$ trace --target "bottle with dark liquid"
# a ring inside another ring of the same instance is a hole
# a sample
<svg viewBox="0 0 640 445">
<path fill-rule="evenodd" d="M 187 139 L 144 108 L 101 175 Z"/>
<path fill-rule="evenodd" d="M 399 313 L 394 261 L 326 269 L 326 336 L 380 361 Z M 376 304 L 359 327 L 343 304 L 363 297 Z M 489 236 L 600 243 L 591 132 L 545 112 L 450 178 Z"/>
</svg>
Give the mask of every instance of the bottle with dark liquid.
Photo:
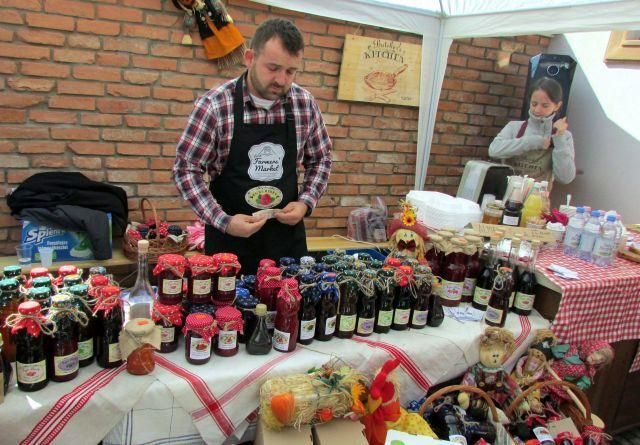
<svg viewBox="0 0 640 445">
<path fill-rule="evenodd" d="M 266 355 L 272 350 L 272 344 L 271 337 L 268 331 L 266 323 L 267 309 L 266 304 L 256 304 L 256 310 L 257 324 L 246 345 L 247 353 L 251 355 Z"/>
<path fill-rule="evenodd" d="M 273 333 L 276 314 L 276 305 L 277 297 L 281 284 L 281 271 L 278 267 L 272 266 L 274 267 L 267 267 L 259 271 L 256 284 L 256 296 L 262 304 L 267 305 L 267 316 L 266 323 L 270 333 Z"/>
<path fill-rule="evenodd" d="M 11 362 L 7 358 L 4 353 L 3 346 L 3 338 L 0 332 L 0 371 L 3 376 L 3 386 L 0 390 L 2 390 L 4 395 L 7 393 L 10 380 L 12 373 L 12 369 Z"/>
<path fill-rule="evenodd" d="M 319 283 L 320 291 L 320 299 L 316 311 L 317 316 L 316 321 L 316 330 L 315 339 L 322 341 L 328 341 L 332 338 L 336 328 L 337 308 L 339 297 L 339 290 L 336 283 L 336 274 L 332 272 L 323 272 Z"/>
<path fill-rule="evenodd" d="M 122 362 L 121 354 L 119 346 L 119 335 L 123 325 L 123 314 L 120 296 L 120 287 L 109 285 L 98 289 L 96 293 L 98 298 L 95 309 L 96 318 L 94 344 L 94 348 L 98 365 L 104 368 L 112 368 L 120 366 Z"/>
<path fill-rule="evenodd" d="M 356 270 L 347 270 L 338 274 L 336 279 L 340 287 L 340 298 L 337 316 L 337 328 L 334 336 L 341 338 L 351 338 L 355 332 L 357 316 L 357 310 L 360 292 Z"/>
<path fill-rule="evenodd" d="M 422 329 L 427 325 L 428 311 L 431 297 L 433 276 L 428 266 L 419 265 L 415 269 L 414 275 L 416 286 L 416 297 L 417 297 L 413 303 L 410 320 L 410 327 L 414 329 Z"/>
<path fill-rule="evenodd" d="M 485 315 L 484 320 L 487 325 L 497 327 L 504 327 L 508 312 L 509 297 L 513 286 L 512 277 L 512 270 L 507 267 L 500 267 L 495 279 L 490 300 Z"/>
<path fill-rule="evenodd" d="M 406 330 L 409 326 L 411 310 L 413 304 L 415 292 L 415 283 L 413 275 L 413 269 L 409 266 L 400 266 L 396 271 L 396 280 L 397 284 L 394 302 L 394 315 L 391 329 L 396 330 Z"/>
<path fill-rule="evenodd" d="M 312 344 L 316 329 L 316 306 L 319 300 L 319 288 L 317 284 L 313 273 L 308 272 L 300 275 L 300 292 L 302 296 L 302 305 L 300 315 L 300 322 L 298 342 L 305 345 Z"/>
<path fill-rule="evenodd" d="M 51 338 L 48 343 L 47 370 L 49 376 L 52 381 L 61 382 L 69 381 L 75 378 L 78 374 L 79 367 L 78 348 L 78 326 L 80 322 L 86 326 L 87 318 L 85 314 L 80 312 L 73 304 L 73 297 L 61 294 L 52 297 L 52 306 L 48 314 L 49 320 L 56 328 Z M 79 314 L 82 314 L 82 318 L 79 318 Z"/>
<path fill-rule="evenodd" d="M 273 341 L 273 348 L 281 352 L 292 352 L 296 348 L 299 326 L 298 313 L 300 309 L 301 297 L 298 287 L 298 282 L 293 278 L 284 278 L 277 299 L 277 313 L 275 323 Z"/>
<path fill-rule="evenodd" d="M 486 255 L 484 265 L 478 276 L 473 296 L 472 305 L 475 309 L 482 310 L 486 310 L 491 294 L 493 287 L 493 282 L 496 274 L 497 254 L 497 245 L 500 239 L 500 235 L 494 232 L 491 236 L 489 246 Z"/>
<path fill-rule="evenodd" d="M 356 335 L 363 336 L 370 336 L 373 332 L 375 323 L 376 307 L 376 298 L 375 283 L 377 275 L 376 271 L 372 269 L 365 269 L 362 273 L 362 278 L 360 298 L 358 305 Z"/>
<path fill-rule="evenodd" d="M 393 319 L 394 301 L 395 290 L 396 286 L 395 273 L 393 269 L 385 267 L 379 270 L 377 279 L 375 283 L 376 293 L 376 315 L 375 319 L 374 332 L 379 333 L 389 333 Z"/>
<path fill-rule="evenodd" d="M 442 272 L 442 286 L 441 291 L 442 305 L 453 307 L 460 305 L 466 272 L 467 254 L 464 252 L 468 244 L 466 240 L 462 238 L 454 237 L 449 240 L 452 246 L 452 251 L 446 255 Z"/>
<path fill-rule="evenodd" d="M 526 268 L 521 273 L 518 281 L 512 311 L 519 315 L 529 315 L 531 312 L 533 307 L 537 282 L 535 276 L 535 265 L 541 242 L 538 240 L 533 240 L 532 245 L 532 251 L 531 256 Z"/>
<path fill-rule="evenodd" d="M 78 327 L 78 358 L 80 367 L 84 367 L 90 365 L 94 359 L 93 339 L 94 335 L 94 327 L 93 306 L 89 301 L 88 290 L 88 285 L 84 284 L 73 285 L 68 291 L 75 297 L 73 303 L 77 310 L 83 312 L 86 316 L 88 321 L 84 327 L 81 323 Z"/>
<path fill-rule="evenodd" d="M 35 301 L 25 301 L 18 306 L 18 314 L 12 323 L 16 344 L 16 370 L 17 384 L 19 389 L 26 392 L 36 391 L 45 387 L 49 381 L 46 363 L 45 340 L 45 332 L 50 333 L 50 329 L 46 327 L 46 319 L 41 313 L 41 305 Z"/>
<path fill-rule="evenodd" d="M 520 264 L 520 256 L 521 238 L 514 236 L 511 241 L 511 245 L 510 249 L 508 266 L 512 271 L 512 282 L 513 288 L 509 300 L 509 308 L 512 308 L 514 303 L 515 295 L 516 288 L 518 284 L 519 275 L 518 271 Z"/>
<path fill-rule="evenodd" d="M 467 258 L 465 278 L 462 293 L 462 302 L 470 303 L 473 299 L 473 296 L 477 280 L 481 269 L 480 254 L 482 250 L 482 238 L 471 235 L 465 235 L 465 239 L 467 240 L 469 246 L 468 251 L 469 254 Z"/>
<path fill-rule="evenodd" d="M 520 225 L 522 213 L 523 206 L 523 202 L 522 191 L 519 187 L 514 187 L 505 205 L 501 222 L 500 225 L 506 225 L 516 227 Z"/>
<path fill-rule="evenodd" d="M 5 321 L 8 316 L 17 312 L 20 300 L 20 294 L 19 290 L 20 284 L 17 278 L 5 278 L 0 281 L 0 333 L 3 336 L 5 343 L 3 350 L 6 358 L 10 361 L 15 361 L 16 348 L 14 339 L 10 327 L 5 325 Z"/>
<path fill-rule="evenodd" d="M 435 278 L 432 284 L 432 294 L 429 302 L 427 318 L 427 325 L 431 327 L 438 327 L 443 323 L 445 315 L 440 296 L 440 283 Z"/>
</svg>

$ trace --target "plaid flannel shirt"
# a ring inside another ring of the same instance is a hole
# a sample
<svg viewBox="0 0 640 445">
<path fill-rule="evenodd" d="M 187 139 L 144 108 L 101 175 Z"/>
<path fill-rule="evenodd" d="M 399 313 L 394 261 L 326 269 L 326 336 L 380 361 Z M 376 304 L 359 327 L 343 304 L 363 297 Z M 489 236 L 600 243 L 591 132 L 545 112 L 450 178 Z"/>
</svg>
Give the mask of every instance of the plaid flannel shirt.
<svg viewBox="0 0 640 445">
<path fill-rule="evenodd" d="M 228 158 L 234 129 L 233 94 L 237 79 L 233 79 L 218 87 L 207 92 L 197 100 L 184 131 L 177 146 L 173 172 L 174 181 L 183 198 L 190 202 L 192 208 L 202 221 L 225 233 L 231 218 L 216 201 L 209 190 L 203 175 L 207 172 L 212 182 L 221 173 Z M 305 170 L 303 183 L 297 200 L 306 203 L 310 213 L 326 189 L 331 167 L 331 150 L 332 144 L 324 124 L 320 111 L 311 94 L 294 83 L 283 100 L 279 100 L 268 110 L 256 107 L 251 98 L 248 91 L 245 72 L 243 97 L 245 106 L 244 111 L 244 122 L 248 124 L 276 124 L 285 122 L 284 100 L 290 101 L 295 119 L 297 142 L 297 167 L 303 166 Z"/>
</svg>

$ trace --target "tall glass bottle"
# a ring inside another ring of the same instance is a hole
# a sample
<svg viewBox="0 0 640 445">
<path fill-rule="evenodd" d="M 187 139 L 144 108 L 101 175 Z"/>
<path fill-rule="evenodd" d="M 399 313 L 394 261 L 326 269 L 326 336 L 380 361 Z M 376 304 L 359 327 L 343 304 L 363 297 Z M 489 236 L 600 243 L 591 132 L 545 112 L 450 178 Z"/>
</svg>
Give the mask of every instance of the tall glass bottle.
<svg viewBox="0 0 640 445">
<path fill-rule="evenodd" d="M 347 270 L 338 274 L 337 278 L 340 288 L 340 298 L 337 316 L 337 326 L 335 336 L 341 338 L 351 338 L 355 332 L 357 316 L 357 312 L 360 290 L 356 271 L 352 270 Z"/>
<path fill-rule="evenodd" d="M 137 318 L 145 318 L 150 319 L 152 316 L 152 310 L 155 299 L 155 295 L 149 280 L 148 261 L 149 240 L 138 240 L 138 252 L 137 275 L 135 284 L 123 298 L 124 319 L 123 324 L 126 324 L 130 319 Z"/>
<path fill-rule="evenodd" d="M 89 365 L 93 362 L 94 356 L 93 342 L 94 332 L 94 319 L 92 315 L 93 309 L 88 299 L 88 286 L 85 284 L 79 284 L 71 287 L 69 291 L 74 297 L 73 303 L 77 310 L 83 312 L 87 318 L 87 325 L 78 324 L 78 358 L 80 367 L 84 367 Z"/>
<path fill-rule="evenodd" d="M 410 327 L 414 329 L 423 329 L 427 324 L 429 304 L 431 297 L 433 276 L 429 267 L 420 265 L 416 267 L 414 275 L 416 286 L 416 295 L 417 297 L 413 303 L 412 308 L 410 322 Z"/>
<path fill-rule="evenodd" d="M 281 270 L 277 267 L 274 266 L 270 267 L 266 267 L 258 272 L 256 286 L 256 296 L 260 301 L 260 303 L 267 305 L 267 318 L 266 322 L 270 333 L 273 333 L 276 314 L 276 305 L 277 297 L 281 284 Z"/>
<path fill-rule="evenodd" d="M 324 272 L 321 277 L 320 286 L 320 300 L 316 311 L 317 315 L 316 326 L 316 332 L 315 339 L 322 341 L 328 341 L 332 338 L 336 328 L 337 308 L 339 297 L 339 290 L 336 283 L 336 274 L 332 272 Z"/>
<path fill-rule="evenodd" d="M 541 243 L 539 240 L 533 240 L 532 245 L 532 253 L 529 261 L 526 267 L 521 274 L 518 281 L 512 311 L 517 314 L 522 315 L 529 315 L 531 312 L 533 307 L 535 296 L 535 290 L 537 282 L 535 276 L 535 265 L 540 247 Z"/>
<path fill-rule="evenodd" d="M 119 335 L 123 325 L 122 304 L 119 298 L 120 292 L 120 287 L 110 285 L 100 288 L 97 292 L 98 299 L 94 311 L 96 315 L 96 325 L 94 341 L 94 348 L 98 365 L 104 368 L 112 368 L 120 366 L 122 362 L 121 354 L 119 346 Z"/>
<path fill-rule="evenodd" d="M 19 305 L 20 295 L 19 289 L 20 283 L 16 278 L 5 278 L 0 281 L 0 332 L 5 340 L 5 344 L 3 349 L 5 356 L 10 362 L 15 360 L 16 350 L 15 341 L 11 332 L 11 328 L 5 325 L 6 318 L 17 311 Z"/>
<path fill-rule="evenodd" d="M 504 327 L 508 312 L 509 297 L 511 292 L 512 284 L 512 270 L 507 267 L 500 267 L 495 279 L 491 297 L 485 314 L 484 321 L 487 325 L 495 327 Z"/>
<path fill-rule="evenodd" d="M 481 268 L 480 255 L 482 248 L 482 239 L 479 237 L 471 235 L 464 235 L 468 243 L 468 253 L 470 254 L 467 258 L 465 278 L 462 293 L 462 302 L 468 303 L 472 301 L 476 284 Z"/>
<path fill-rule="evenodd" d="M 6 356 L 3 349 L 3 344 L 4 346 L 2 334 L 0 334 L 0 372 L 3 376 L 3 388 L 0 388 L 4 395 L 6 395 L 11 377 L 12 373 L 12 367 L 11 363 Z"/>
<path fill-rule="evenodd" d="M 511 192 L 505 205 L 501 222 L 501 225 L 505 225 L 512 226 L 516 227 L 520 225 L 521 217 L 522 217 L 523 201 L 522 190 L 518 187 L 514 187 Z"/>
<path fill-rule="evenodd" d="M 26 392 L 36 391 L 45 387 L 49 381 L 49 377 L 47 373 L 45 343 L 45 332 L 48 336 L 52 332 L 46 325 L 46 319 L 41 313 L 41 305 L 35 301 L 25 301 L 19 305 L 17 314 L 11 322 L 12 332 L 15 336 L 16 344 L 16 373 L 18 388 Z"/>
<path fill-rule="evenodd" d="M 272 340 L 267 328 L 266 322 L 267 308 L 265 304 L 256 304 L 256 310 L 257 324 L 247 343 L 246 348 L 248 354 L 253 355 L 266 355 L 272 350 Z"/>
<path fill-rule="evenodd" d="M 512 308 L 515 296 L 515 292 L 518 281 L 518 268 L 520 264 L 520 249 L 522 241 L 518 236 L 513 236 L 511 243 L 508 266 L 512 271 L 512 288 L 509 300 L 509 308 Z"/>
<path fill-rule="evenodd" d="M 496 271 L 497 257 L 497 245 L 500 239 L 500 235 L 496 233 L 493 233 L 490 238 L 490 242 L 486 253 L 484 266 L 479 274 L 477 279 L 472 302 L 472 306 L 476 309 L 481 310 L 486 310 L 491 294 Z"/>
<path fill-rule="evenodd" d="M 356 335 L 363 336 L 370 336 L 373 332 L 375 323 L 376 307 L 376 300 L 375 283 L 377 274 L 375 270 L 371 269 L 365 269 L 362 273 L 362 278 L 360 299 L 358 303 L 358 310 L 356 328 Z"/>
<path fill-rule="evenodd" d="M 376 293 L 376 314 L 375 319 L 374 332 L 379 333 L 389 333 L 393 319 L 394 302 L 396 283 L 394 270 L 390 268 L 385 268 L 379 270 L 377 279 L 375 283 Z"/>
<path fill-rule="evenodd" d="M 293 278 L 286 278 L 282 280 L 282 285 L 278 294 L 277 301 L 277 313 L 274 326 L 273 347 L 280 352 L 291 352 L 295 350 L 298 337 L 299 322 L 298 315 L 302 298 L 299 292 L 297 281 Z"/>
<path fill-rule="evenodd" d="M 396 280 L 397 284 L 394 305 L 394 315 L 391 329 L 396 330 L 406 330 L 409 326 L 411 310 L 413 304 L 415 292 L 415 284 L 413 276 L 413 269 L 409 266 L 400 266 L 396 271 Z"/>
<path fill-rule="evenodd" d="M 86 315 L 78 310 L 73 304 L 73 298 L 67 295 L 60 294 L 52 297 L 52 306 L 48 314 L 50 322 L 54 325 L 56 329 L 48 343 L 48 352 L 47 361 L 48 373 L 52 381 L 61 382 L 69 381 L 75 378 L 78 374 L 79 367 L 78 348 L 78 326 L 80 322 L 86 326 L 87 319 Z M 82 313 L 82 319 L 78 316 Z"/>
<path fill-rule="evenodd" d="M 302 344 L 307 345 L 313 342 L 316 329 L 316 308 L 319 298 L 319 289 L 315 279 L 315 274 L 308 272 L 300 275 L 300 292 L 302 296 L 302 305 L 300 313 L 300 325 L 298 342 Z"/>
</svg>

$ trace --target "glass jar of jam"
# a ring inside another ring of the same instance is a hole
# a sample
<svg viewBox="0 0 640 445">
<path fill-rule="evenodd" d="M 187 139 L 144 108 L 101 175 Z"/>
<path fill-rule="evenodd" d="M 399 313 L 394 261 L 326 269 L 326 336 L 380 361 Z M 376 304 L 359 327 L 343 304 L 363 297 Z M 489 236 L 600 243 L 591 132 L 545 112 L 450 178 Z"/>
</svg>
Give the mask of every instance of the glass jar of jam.
<svg viewBox="0 0 640 445">
<path fill-rule="evenodd" d="M 51 339 L 48 343 L 47 365 L 48 369 L 48 373 L 52 381 L 61 382 L 69 381 L 75 378 L 78 374 L 79 367 L 78 350 L 78 325 L 81 323 L 86 325 L 87 321 L 86 315 L 78 310 L 73 304 L 73 297 L 63 294 L 59 294 L 52 297 L 52 305 L 48 315 L 49 322 L 56 327 Z"/>
<path fill-rule="evenodd" d="M 77 284 L 68 289 L 69 293 L 73 296 L 73 303 L 77 310 L 83 312 L 87 318 L 87 323 L 84 327 L 81 323 L 78 326 L 78 353 L 79 367 L 84 367 L 89 365 L 93 362 L 94 356 L 94 328 L 93 303 L 89 300 L 88 291 L 88 285 L 84 284 Z"/>
<path fill-rule="evenodd" d="M 259 302 L 259 300 L 251 295 L 248 289 L 239 287 L 236 290 L 236 295 L 235 306 L 242 313 L 243 327 L 243 331 L 240 333 L 239 338 L 240 343 L 246 343 L 255 329 L 257 322 L 255 311 L 256 306 Z"/>
<path fill-rule="evenodd" d="M 295 350 L 298 337 L 298 332 L 299 326 L 298 315 L 302 298 L 299 292 L 297 281 L 293 278 L 286 278 L 282 280 L 282 284 L 277 297 L 277 313 L 275 321 L 273 340 L 273 346 L 277 351 L 284 352 L 290 352 Z"/>
<path fill-rule="evenodd" d="M 14 338 L 9 327 L 4 324 L 8 316 L 17 312 L 20 301 L 19 284 L 17 278 L 5 278 L 0 281 L 0 332 L 5 340 L 4 347 L 4 353 L 9 362 L 15 361 L 16 347 Z"/>
<path fill-rule="evenodd" d="M 329 341 L 333 336 L 336 328 L 337 308 L 339 300 L 339 289 L 336 283 L 336 274 L 332 272 L 323 272 L 320 278 L 319 286 L 320 290 L 320 298 L 316 312 L 316 332 L 315 339 L 322 341 Z"/>
<path fill-rule="evenodd" d="M 120 332 L 123 325 L 122 300 L 120 298 L 120 289 L 118 286 L 108 285 L 96 289 L 97 300 L 94 311 L 96 317 L 95 324 L 94 338 L 95 340 L 94 347 L 96 358 L 98 365 L 104 368 L 112 368 L 120 366 L 122 362 L 121 354 L 118 341 Z"/>
<path fill-rule="evenodd" d="M 156 265 L 153 271 L 153 275 L 157 277 L 158 296 L 158 300 L 161 304 L 172 305 L 181 303 L 183 298 L 183 278 L 187 265 L 186 259 L 182 255 L 172 254 L 164 254 L 159 257 Z"/>
<path fill-rule="evenodd" d="M 50 335 L 52 331 L 47 325 L 46 318 L 42 315 L 40 304 L 35 301 L 26 301 L 19 305 L 17 314 L 11 316 L 8 322 L 12 327 L 12 333 L 15 337 L 16 343 L 16 370 L 17 384 L 19 389 L 26 392 L 36 391 L 47 386 L 49 379 L 47 372 L 45 345 L 45 334 Z"/>
<path fill-rule="evenodd" d="M 161 342 L 159 352 L 164 353 L 169 353 L 173 352 L 177 349 L 179 340 L 179 330 L 183 323 L 182 307 L 180 304 L 172 305 L 165 305 L 155 301 L 153 307 L 152 318 L 156 325 L 160 327 L 161 335 Z"/>
<path fill-rule="evenodd" d="M 236 278 L 240 270 L 240 264 L 236 255 L 229 253 L 218 253 L 213 256 L 215 271 L 213 276 L 214 300 L 214 305 L 219 306 L 231 305 L 236 295 Z"/>
<path fill-rule="evenodd" d="M 348 270 L 338 274 L 336 279 L 339 284 L 340 290 L 340 298 L 337 316 L 337 328 L 335 336 L 341 338 L 351 338 L 355 332 L 357 317 L 358 302 L 360 298 L 360 293 L 359 282 L 356 271 L 352 270 Z"/>
<path fill-rule="evenodd" d="M 305 345 L 312 344 L 316 329 L 316 306 L 320 298 L 319 288 L 316 282 L 315 274 L 311 272 L 301 274 L 299 288 L 302 298 L 300 316 L 299 314 L 300 324 L 299 329 L 298 342 Z"/>
<path fill-rule="evenodd" d="M 416 286 L 416 298 L 413 304 L 411 312 L 410 327 L 414 329 L 423 329 L 427 324 L 429 306 L 432 290 L 432 286 L 433 276 L 428 266 L 419 265 L 415 269 L 414 277 Z"/>
<path fill-rule="evenodd" d="M 261 303 L 267 305 L 267 317 L 266 321 L 269 332 L 273 332 L 276 313 L 276 300 L 281 284 L 281 270 L 276 267 L 268 267 L 261 272 L 261 273 L 256 284 L 256 296 Z"/>
<path fill-rule="evenodd" d="M 442 272 L 442 284 L 440 294 L 444 306 L 454 307 L 460 305 L 466 272 L 467 255 L 464 250 L 467 245 L 466 239 L 454 237 L 450 240 L 452 247 L 452 251 L 446 256 Z"/>
<path fill-rule="evenodd" d="M 263 271 L 270 267 L 276 267 L 277 265 L 275 261 L 271 259 L 266 258 L 260 260 L 259 263 L 256 274 L 256 284 L 260 279 Z"/>
<path fill-rule="evenodd" d="M 29 300 L 37 301 L 43 309 L 48 309 L 50 306 L 50 299 L 52 294 L 49 287 L 33 287 L 28 289 L 27 298 Z"/>
<path fill-rule="evenodd" d="M 187 298 L 190 303 L 199 304 L 211 303 L 212 291 L 212 277 L 215 269 L 214 265 L 214 261 L 212 257 L 204 255 L 195 255 L 188 258 L 190 272 L 188 280 L 188 289 Z"/>
<path fill-rule="evenodd" d="M 360 283 L 360 299 L 358 303 L 356 330 L 356 335 L 363 336 L 370 336 L 373 332 L 375 323 L 376 305 L 375 306 L 376 300 L 375 283 L 377 276 L 376 270 L 371 269 L 365 269 L 362 273 L 362 279 Z"/>
<path fill-rule="evenodd" d="M 217 328 L 212 315 L 201 313 L 191 313 L 186 318 L 183 333 L 185 336 L 185 358 L 190 364 L 199 365 L 207 363 L 211 359 L 212 343 L 212 338 L 217 334 Z"/>
<path fill-rule="evenodd" d="M 396 293 L 394 301 L 394 314 L 391 329 L 396 330 L 406 330 L 409 324 L 411 309 L 414 297 L 415 287 L 412 268 L 409 266 L 400 266 L 396 271 L 396 283 L 397 281 Z"/>
<path fill-rule="evenodd" d="M 238 334 L 243 332 L 243 326 L 242 313 L 237 309 L 231 306 L 226 306 L 217 309 L 215 313 L 215 319 L 218 329 L 217 339 L 214 350 L 217 355 L 227 357 L 237 354 L 239 349 Z"/>
<path fill-rule="evenodd" d="M 3 276 L 6 280 L 6 278 L 14 278 L 18 280 L 20 284 L 24 284 L 26 280 L 19 265 L 10 265 L 3 268 Z"/>
<path fill-rule="evenodd" d="M 375 319 L 374 332 L 379 333 L 388 333 L 390 329 L 393 320 L 394 302 L 395 290 L 397 286 L 395 278 L 395 271 L 390 268 L 383 268 L 378 271 L 377 275 L 377 279 L 375 283 L 376 293 L 376 315 Z"/>
</svg>

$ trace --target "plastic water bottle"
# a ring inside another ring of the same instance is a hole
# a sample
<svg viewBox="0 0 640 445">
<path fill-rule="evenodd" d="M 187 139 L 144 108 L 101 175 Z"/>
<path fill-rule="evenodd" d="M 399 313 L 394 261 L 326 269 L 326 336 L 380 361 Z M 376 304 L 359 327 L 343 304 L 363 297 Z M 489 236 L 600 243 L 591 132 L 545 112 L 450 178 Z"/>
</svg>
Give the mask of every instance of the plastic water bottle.
<svg viewBox="0 0 640 445">
<path fill-rule="evenodd" d="M 577 256 L 577 249 L 579 245 L 582 232 L 585 224 L 584 215 L 585 211 L 583 207 L 578 207 L 575 214 L 570 219 L 566 227 L 566 229 L 563 244 L 563 250 L 565 255 L 573 256 Z"/>
<path fill-rule="evenodd" d="M 583 260 L 587 261 L 591 261 L 592 253 L 595 242 L 600 235 L 599 210 L 593 210 L 589 219 L 583 229 L 578 248 L 578 257 Z"/>
<path fill-rule="evenodd" d="M 616 246 L 616 216 L 612 215 L 608 215 L 605 222 L 602 227 L 600 235 L 596 241 L 594 247 L 592 254 L 593 261 L 597 266 L 606 267 L 613 263 L 614 253 Z"/>
</svg>

